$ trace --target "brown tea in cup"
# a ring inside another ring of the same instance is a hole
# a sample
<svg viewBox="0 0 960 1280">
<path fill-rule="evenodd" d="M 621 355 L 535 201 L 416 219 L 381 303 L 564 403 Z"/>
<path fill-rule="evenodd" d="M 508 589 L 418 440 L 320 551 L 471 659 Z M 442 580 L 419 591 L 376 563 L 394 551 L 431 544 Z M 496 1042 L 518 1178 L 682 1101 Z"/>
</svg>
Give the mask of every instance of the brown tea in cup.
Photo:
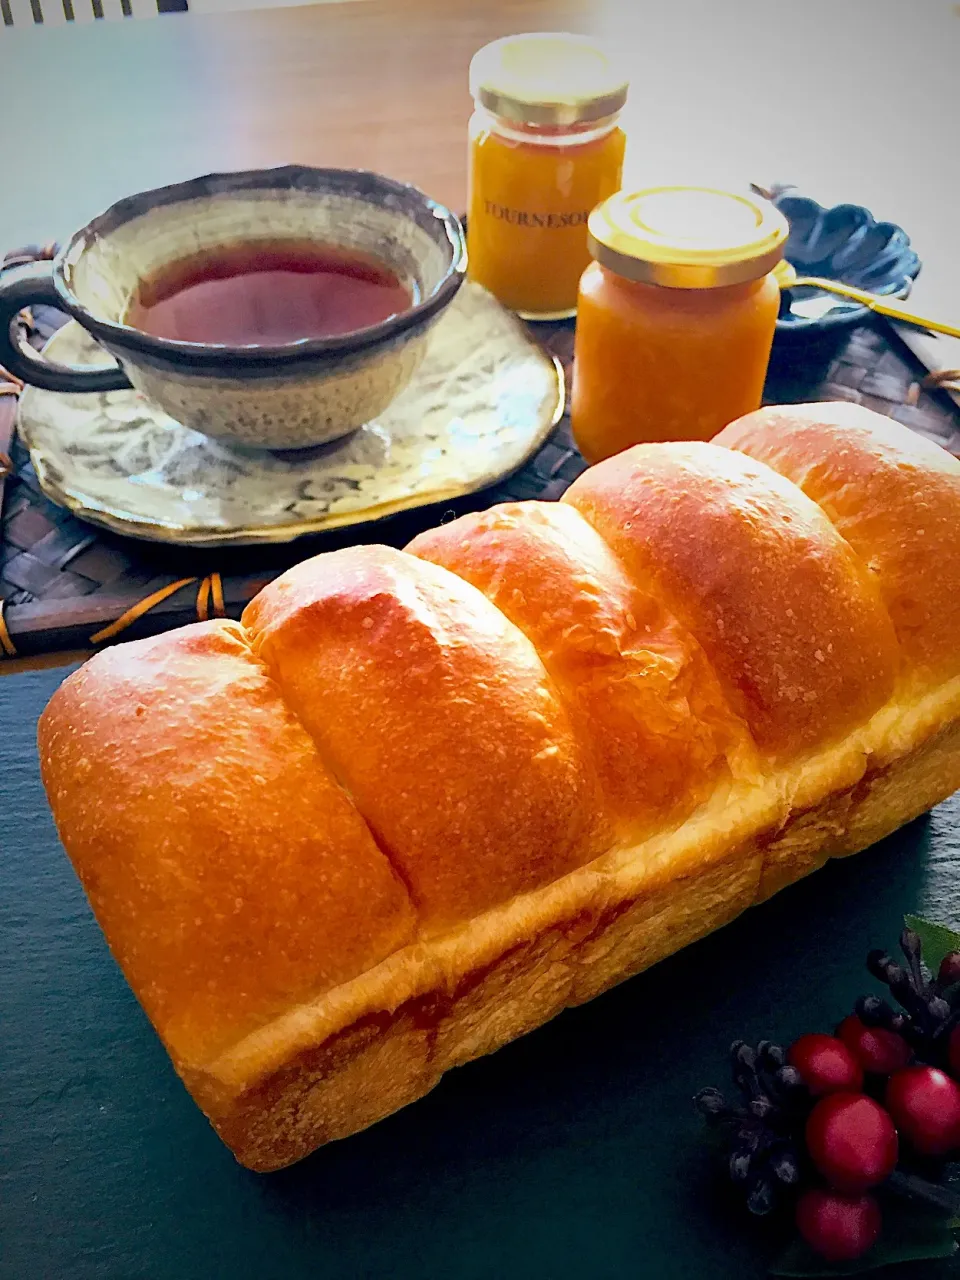
<svg viewBox="0 0 960 1280">
<path fill-rule="evenodd" d="M 124 315 L 124 322 L 141 332 L 174 341 L 235 346 L 277 346 L 306 339 L 323 338 L 368 328 L 410 308 L 415 298 L 388 264 L 373 256 L 335 246 L 304 240 L 256 240 L 221 246 L 171 262 L 140 284 Z"/>
</svg>

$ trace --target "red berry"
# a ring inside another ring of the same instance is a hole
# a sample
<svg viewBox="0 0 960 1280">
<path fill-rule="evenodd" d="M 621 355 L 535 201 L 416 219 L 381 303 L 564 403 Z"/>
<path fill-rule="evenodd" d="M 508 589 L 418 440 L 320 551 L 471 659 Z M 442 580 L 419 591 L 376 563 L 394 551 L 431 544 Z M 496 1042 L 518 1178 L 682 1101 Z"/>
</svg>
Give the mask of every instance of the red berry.
<svg viewBox="0 0 960 1280">
<path fill-rule="evenodd" d="M 855 1194 L 881 1182 L 895 1169 L 898 1153 L 898 1140 L 894 1123 L 887 1111 L 871 1098 L 863 1094 L 837 1093 L 821 1099 L 814 1107 L 807 1121 L 805 1133 L 806 1144 L 813 1161 L 828 1182 L 838 1190 Z"/>
<path fill-rule="evenodd" d="M 823 1034 L 811 1033 L 800 1037 L 788 1050 L 788 1062 L 798 1070 L 805 1084 L 814 1096 L 821 1096 L 841 1091 L 858 1092 L 863 1085 L 863 1070 L 851 1051 L 844 1043 L 835 1037 Z"/>
<path fill-rule="evenodd" d="M 960 1086 L 941 1070 L 924 1064 L 905 1068 L 893 1074 L 887 1084 L 885 1102 L 901 1134 L 918 1152 L 928 1155 L 944 1155 L 960 1145 Z"/>
<path fill-rule="evenodd" d="M 877 1240 L 881 1229 L 881 1216 L 879 1207 L 873 1196 L 866 1194 L 855 1197 L 846 1197 L 830 1191 L 814 1189 L 804 1193 L 798 1201 L 796 1211 L 796 1224 L 801 1235 L 813 1250 L 831 1262 L 850 1261 L 863 1255 Z"/>
<path fill-rule="evenodd" d="M 950 1070 L 954 1076 L 960 1078 L 960 1024 L 953 1029 L 951 1033 L 948 1046 L 948 1054 Z"/>
<path fill-rule="evenodd" d="M 912 1056 L 911 1048 L 900 1035 L 885 1028 L 867 1026 L 853 1013 L 841 1023 L 837 1030 L 837 1035 L 857 1059 L 866 1072 L 881 1075 L 889 1075 L 908 1064 Z"/>
<path fill-rule="evenodd" d="M 946 954 L 940 964 L 938 975 L 938 981 L 944 989 L 960 981 L 960 952 L 953 951 Z"/>
</svg>

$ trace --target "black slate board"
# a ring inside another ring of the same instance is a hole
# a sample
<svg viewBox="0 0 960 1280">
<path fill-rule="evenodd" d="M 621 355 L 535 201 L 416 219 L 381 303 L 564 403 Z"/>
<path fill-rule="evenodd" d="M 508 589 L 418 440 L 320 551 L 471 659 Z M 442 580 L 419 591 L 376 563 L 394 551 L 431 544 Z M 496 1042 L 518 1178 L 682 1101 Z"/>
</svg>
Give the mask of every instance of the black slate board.
<svg viewBox="0 0 960 1280">
<path fill-rule="evenodd" d="M 714 1194 L 691 1096 L 701 1084 L 723 1082 L 726 1044 L 736 1036 L 789 1038 L 806 1029 L 829 1030 L 870 982 L 861 965 L 869 947 L 894 944 L 905 910 L 960 924 L 960 795 L 864 855 L 834 864 L 678 956 L 492 1056 L 451 1073 L 429 1097 L 362 1134 L 326 1148 L 287 1172 L 259 1177 L 238 1167 L 188 1097 L 110 956 L 58 843 L 39 782 L 34 743 L 35 722 L 64 669 L 0 679 L 4 771 L 0 778 L 0 1275 L 3 1280 L 459 1280 L 760 1280 L 769 1249 L 753 1227 L 732 1220 Z M 958 1272 L 948 1263 L 886 1269 L 881 1280 L 945 1280 Z"/>
</svg>

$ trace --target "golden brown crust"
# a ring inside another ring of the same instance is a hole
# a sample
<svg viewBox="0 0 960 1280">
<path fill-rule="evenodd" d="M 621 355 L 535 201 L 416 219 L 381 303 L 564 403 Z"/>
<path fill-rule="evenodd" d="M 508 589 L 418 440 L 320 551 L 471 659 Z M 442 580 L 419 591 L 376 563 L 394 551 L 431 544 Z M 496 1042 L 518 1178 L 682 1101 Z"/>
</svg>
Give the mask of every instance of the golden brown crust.
<svg viewBox="0 0 960 1280">
<path fill-rule="evenodd" d="M 627 876 L 608 884 L 584 871 L 572 873 L 570 892 L 535 895 L 526 909 L 523 940 L 440 984 L 433 993 L 398 996 L 387 988 L 380 1004 L 365 1000 L 362 1014 L 312 1043 L 294 1047 L 279 1066 L 226 1089 L 208 1074 L 187 1081 L 223 1139 L 247 1167 L 266 1172 L 296 1161 L 322 1143 L 348 1135 L 426 1094 L 449 1068 L 500 1047 L 572 1005 L 582 1003 L 726 923 L 758 901 L 816 869 L 827 859 L 866 847 L 951 794 L 960 784 L 960 685 L 920 723 L 896 760 L 885 759 L 880 732 L 877 759 L 849 775 L 841 788 L 781 816 L 769 812 L 752 835 L 704 842 L 701 857 L 678 858 L 662 875 Z"/>
<path fill-rule="evenodd" d="M 639 590 L 598 533 L 569 505 L 532 502 L 503 505 L 465 516 L 419 535 L 406 550 L 450 570 L 478 588 L 532 641 L 570 712 L 577 735 L 596 763 L 605 805 L 621 831 L 635 833 L 694 809 L 721 777 L 753 757 L 746 725 L 730 710 L 699 644 L 656 598 Z"/>
<path fill-rule="evenodd" d="M 782 757 L 838 738 L 869 716 L 890 697 L 899 661 L 897 642 L 873 581 L 861 563 L 814 503 L 772 470 L 733 451 L 701 445 L 639 445 L 586 471 L 564 495 L 593 525 L 625 563 L 632 577 L 661 599 L 687 625 L 712 661 L 735 708 L 745 717 L 761 749 Z"/>
<path fill-rule="evenodd" d="M 40 735 L 44 778 L 59 827 L 113 948 L 195 1097 L 241 1161 L 272 1170 L 421 1096 L 450 1067 L 486 1052 L 659 959 L 819 865 L 873 841 L 960 786 L 960 678 L 934 681 L 931 672 L 954 670 L 931 616 L 900 647 L 876 583 L 868 544 L 875 528 L 887 602 L 900 600 L 907 579 L 886 523 L 836 508 L 864 537 L 858 556 L 817 505 L 777 472 L 728 448 L 647 445 L 597 467 L 572 488 L 570 505 L 507 507 L 417 540 L 416 556 L 373 546 L 319 556 L 282 576 L 247 608 L 245 626 L 215 622 L 106 652 L 66 683 L 44 715 Z M 903 493 L 890 491 L 919 576 L 934 575 L 943 544 L 916 541 Z M 676 679 L 643 683 L 639 710 L 623 695 L 649 667 L 672 662 Z M 681 793 L 668 743 L 692 781 Z M 943 585 L 923 594 L 929 614 Z M 738 725 L 748 721 L 761 755 Z"/>
<path fill-rule="evenodd" d="M 65 681 L 40 717 L 39 742 L 42 775 L 60 832 L 113 952 L 178 1064 L 200 1063 L 289 1008 L 356 976 L 415 937 L 415 918 L 408 896 L 350 801 L 325 770 L 312 743 L 294 719 L 261 664 L 254 659 L 236 622 L 211 622 L 103 651 Z"/>
<path fill-rule="evenodd" d="M 354 799 L 411 892 L 427 931 L 469 918 L 493 904 L 540 885 L 591 858 L 611 838 L 598 813 L 595 775 L 581 752 L 565 712 L 532 645 L 479 591 L 447 571 L 388 547 L 368 546 L 334 552 L 297 565 L 263 590 L 243 615 L 255 648 L 274 673 L 288 701 Z"/>
<path fill-rule="evenodd" d="M 801 488 L 824 512 L 876 577 L 909 667 L 931 684 L 960 673 L 960 557 L 955 553 L 960 529 L 960 462 L 925 438 L 861 406 L 842 402 L 765 408 L 728 425 L 714 442 L 761 460 Z"/>
</svg>

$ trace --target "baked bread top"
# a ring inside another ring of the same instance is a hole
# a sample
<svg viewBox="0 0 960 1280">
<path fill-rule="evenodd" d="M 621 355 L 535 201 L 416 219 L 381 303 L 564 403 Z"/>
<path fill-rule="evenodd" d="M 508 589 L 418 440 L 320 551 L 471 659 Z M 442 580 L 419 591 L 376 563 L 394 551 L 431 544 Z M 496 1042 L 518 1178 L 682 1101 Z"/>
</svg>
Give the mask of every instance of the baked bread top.
<svg viewBox="0 0 960 1280">
<path fill-rule="evenodd" d="M 960 464 L 886 420 L 842 406 L 809 406 L 750 415 L 708 445 L 641 445 L 587 471 L 559 504 L 514 503 L 440 526 L 401 551 L 373 545 L 328 553 L 299 564 L 260 592 L 239 622 L 211 622 L 101 652 L 64 683 L 40 719 L 41 768 L 59 830 L 116 956 L 179 1067 L 202 1067 L 261 1026 L 351 982 L 405 946 L 429 960 L 431 938 L 477 927 L 483 914 L 604 855 L 673 830 L 732 786 L 757 788 L 843 739 L 918 681 L 926 687 L 960 672 L 960 564 L 948 537 L 960 524 Z"/>
<path fill-rule="evenodd" d="M 751 455 L 790 480 L 819 505 L 876 580 L 902 650 L 905 676 L 929 687 L 960 673 L 960 557 L 957 553 L 960 461 L 931 441 L 861 406 L 837 402 L 767 408 L 747 415 L 721 431 L 714 443 Z"/>
<path fill-rule="evenodd" d="M 756 754 L 745 723 L 733 712 L 699 643 L 657 596 L 640 588 L 608 545 L 572 506 L 532 502 L 506 504 L 444 524 L 417 537 L 406 550 L 448 568 L 478 588 L 531 640 L 570 714 L 578 738 L 597 770 L 605 812 L 623 838 L 635 837 L 694 808 L 723 776 L 756 767 Z"/>
<path fill-rule="evenodd" d="M 355 976 L 416 936 L 417 919 L 405 888 L 348 795 L 332 776 L 265 667 L 254 657 L 239 623 L 215 620 L 103 651 L 63 683 L 40 719 L 42 773 L 56 821 L 110 946 L 146 1011 L 178 1061 L 202 1062 L 296 1003 Z"/>
<path fill-rule="evenodd" d="M 623 560 L 630 575 L 660 597 L 690 628 L 706 651 L 734 708 L 745 718 L 760 750 L 782 759 L 833 741 L 874 712 L 892 693 L 899 655 L 891 623 L 869 570 L 814 502 L 773 470 L 735 451 L 704 443 L 637 446 L 588 471 L 563 496 L 585 516 Z"/>
</svg>

